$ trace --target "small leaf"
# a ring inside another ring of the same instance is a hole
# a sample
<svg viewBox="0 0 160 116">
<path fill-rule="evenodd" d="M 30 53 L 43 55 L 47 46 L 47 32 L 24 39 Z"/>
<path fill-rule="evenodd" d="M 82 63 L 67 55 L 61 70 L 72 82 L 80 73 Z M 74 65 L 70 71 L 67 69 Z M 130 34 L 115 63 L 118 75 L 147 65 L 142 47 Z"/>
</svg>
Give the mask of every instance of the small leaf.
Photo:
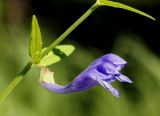
<svg viewBox="0 0 160 116">
<path fill-rule="evenodd" d="M 153 20 L 157 20 L 155 18 L 150 15 L 146 13 L 141 11 L 134 8 L 118 2 L 116 2 L 105 0 L 98 0 L 98 2 L 97 3 L 101 5 L 104 5 L 112 7 L 119 8 L 134 12 L 135 13 L 136 13 L 149 18 Z"/>
<path fill-rule="evenodd" d="M 40 64 L 42 66 L 46 66 L 51 65 L 58 62 L 65 57 L 68 56 L 74 51 L 75 47 L 72 45 L 59 45 L 55 47 L 52 51 L 48 53 L 49 54 L 45 56 L 41 59 Z M 41 51 L 43 52 L 46 48 L 45 48 Z"/>
<path fill-rule="evenodd" d="M 33 59 L 34 64 L 35 63 L 39 63 L 40 59 L 40 55 L 42 47 L 42 39 L 40 29 L 38 23 L 38 22 L 35 15 L 33 15 L 32 20 L 32 26 L 31 37 L 30 41 L 29 50 L 30 55 Z"/>
</svg>

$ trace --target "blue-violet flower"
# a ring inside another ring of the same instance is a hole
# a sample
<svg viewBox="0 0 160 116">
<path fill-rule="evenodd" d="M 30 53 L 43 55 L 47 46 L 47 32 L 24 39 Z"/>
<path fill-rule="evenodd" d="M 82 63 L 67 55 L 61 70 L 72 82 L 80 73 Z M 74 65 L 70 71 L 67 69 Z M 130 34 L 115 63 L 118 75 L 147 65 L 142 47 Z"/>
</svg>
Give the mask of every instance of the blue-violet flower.
<svg viewBox="0 0 160 116">
<path fill-rule="evenodd" d="M 127 77 L 123 75 L 119 72 L 126 64 L 127 62 L 123 60 L 123 59 L 116 55 L 111 53 L 112 54 L 107 54 L 101 57 L 94 61 L 81 73 L 69 84 L 65 86 L 63 86 L 59 85 L 54 82 L 53 73 L 48 68 L 44 67 L 41 68 L 40 79 L 41 85 L 45 88 L 46 88 L 50 91 L 52 91 L 58 93 L 72 93 L 87 90 L 92 87 L 98 84 L 99 84 L 103 87 L 111 92 L 114 96 L 118 97 L 119 95 L 119 94 L 118 90 L 114 89 L 111 85 L 110 83 L 114 82 L 116 80 L 123 82 L 132 83 L 132 81 Z"/>
</svg>

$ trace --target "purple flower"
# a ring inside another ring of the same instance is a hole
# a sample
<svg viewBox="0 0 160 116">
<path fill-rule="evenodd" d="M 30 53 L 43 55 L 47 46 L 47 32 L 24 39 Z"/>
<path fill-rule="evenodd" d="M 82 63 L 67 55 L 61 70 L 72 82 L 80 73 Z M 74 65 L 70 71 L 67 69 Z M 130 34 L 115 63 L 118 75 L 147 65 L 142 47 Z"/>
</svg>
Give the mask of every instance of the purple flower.
<svg viewBox="0 0 160 116">
<path fill-rule="evenodd" d="M 114 54 L 107 54 L 103 56 L 94 61 L 81 73 L 69 84 L 65 86 L 62 86 L 55 83 L 53 77 L 53 72 L 49 71 L 49 69 L 45 67 L 44 67 L 41 69 L 40 80 L 42 86 L 50 91 L 52 91 L 58 93 L 72 93 L 87 90 L 96 85 L 99 84 L 106 89 L 110 91 L 113 95 L 117 97 L 119 96 L 119 92 L 111 86 L 111 83 L 117 80 L 121 82 L 125 82 L 132 83 L 132 81 L 127 77 L 123 75 L 119 72 L 125 65 L 126 63 L 128 63 L 118 56 Z"/>
</svg>

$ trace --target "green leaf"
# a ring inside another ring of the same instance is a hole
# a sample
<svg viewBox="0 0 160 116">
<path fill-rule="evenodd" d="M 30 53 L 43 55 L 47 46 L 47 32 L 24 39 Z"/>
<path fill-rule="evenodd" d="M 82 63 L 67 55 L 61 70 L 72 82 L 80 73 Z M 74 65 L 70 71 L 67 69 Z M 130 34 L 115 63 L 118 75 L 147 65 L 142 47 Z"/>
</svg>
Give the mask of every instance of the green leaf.
<svg viewBox="0 0 160 116">
<path fill-rule="evenodd" d="M 38 22 L 35 15 L 33 15 L 32 20 L 32 26 L 31 37 L 30 41 L 29 50 L 30 55 L 33 59 L 34 64 L 35 63 L 39 63 L 40 61 L 40 55 L 42 47 L 42 39 L 40 29 L 38 23 Z"/>
<path fill-rule="evenodd" d="M 40 64 L 42 66 L 46 66 L 51 65 L 58 62 L 65 57 L 69 56 L 75 49 L 76 48 L 72 45 L 59 45 L 57 46 L 45 56 L 41 59 Z M 45 48 L 41 51 L 43 52 L 46 48 Z"/>
<path fill-rule="evenodd" d="M 134 12 L 135 13 L 136 13 L 149 18 L 153 20 L 157 20 L 155 18 L 150 15 L 146 13 L 141 11 L 134 8 L 118 2 L 116 2 L 105 0 L 98 0 L 97 2 L 98 4 L 112 7 L 119 8 Z"/>
</svg>

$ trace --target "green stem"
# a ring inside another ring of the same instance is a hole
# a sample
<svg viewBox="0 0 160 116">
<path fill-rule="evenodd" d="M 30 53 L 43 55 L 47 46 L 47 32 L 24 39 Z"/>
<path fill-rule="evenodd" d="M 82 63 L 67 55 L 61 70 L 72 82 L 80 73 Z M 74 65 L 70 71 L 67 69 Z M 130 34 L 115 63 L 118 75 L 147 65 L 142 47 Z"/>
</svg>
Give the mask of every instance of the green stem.
<svg viewBox="0 0 160 116">
<path fill-rule="evenodd" d="M 45 56 L 49 51 L 50 51 L 57 45 L 67 37 L 76 27 L 80 24 L 95 10 L 100 6 L 98 5 L 100 4 L 96 3 L 91 7 L 88 9 L 90 10 L 88 10 L 74 23 L 58 38 L 43 52 L 42 51 L 41 57 Z M 15 78 L 7 87 L 2 93 L 0 96 L 0 102 L 2 102 L 17 85 L 18 84 L 23 80 L 26 73 L 31 69 L 32 64 L 30 61 L 24 68 L 20 74 L 18 75 L 20 76 L 15 77 Z"/>
<path fill-rule="evenodd" d="M 15 78 L 7 87 L 2 93 L 0 96 L 0 103 L 10 94 L 8 93 L 12 93 L 10 92 L 18 85 L 16 84 L 20 84 L 18 83 L 24 79 L 24 75 L 31 69 L 32 64 L 30 61 L 24 68 L 19 75 L 20 76 L 15 77 Z"/>
<path fill-rule="evenodd" d="M 67 37 L 76 27 L 80 24 L 94 11 L 99 7 L 99 4 L 96 3 L 86 11 L 80 18 L 67 29 L 64 33 L 51 44 L 43 53 L 42 51 L 41 57 L 45 56 L 49 51 L 50 51 L 57 45 Z"/>
</svg>

